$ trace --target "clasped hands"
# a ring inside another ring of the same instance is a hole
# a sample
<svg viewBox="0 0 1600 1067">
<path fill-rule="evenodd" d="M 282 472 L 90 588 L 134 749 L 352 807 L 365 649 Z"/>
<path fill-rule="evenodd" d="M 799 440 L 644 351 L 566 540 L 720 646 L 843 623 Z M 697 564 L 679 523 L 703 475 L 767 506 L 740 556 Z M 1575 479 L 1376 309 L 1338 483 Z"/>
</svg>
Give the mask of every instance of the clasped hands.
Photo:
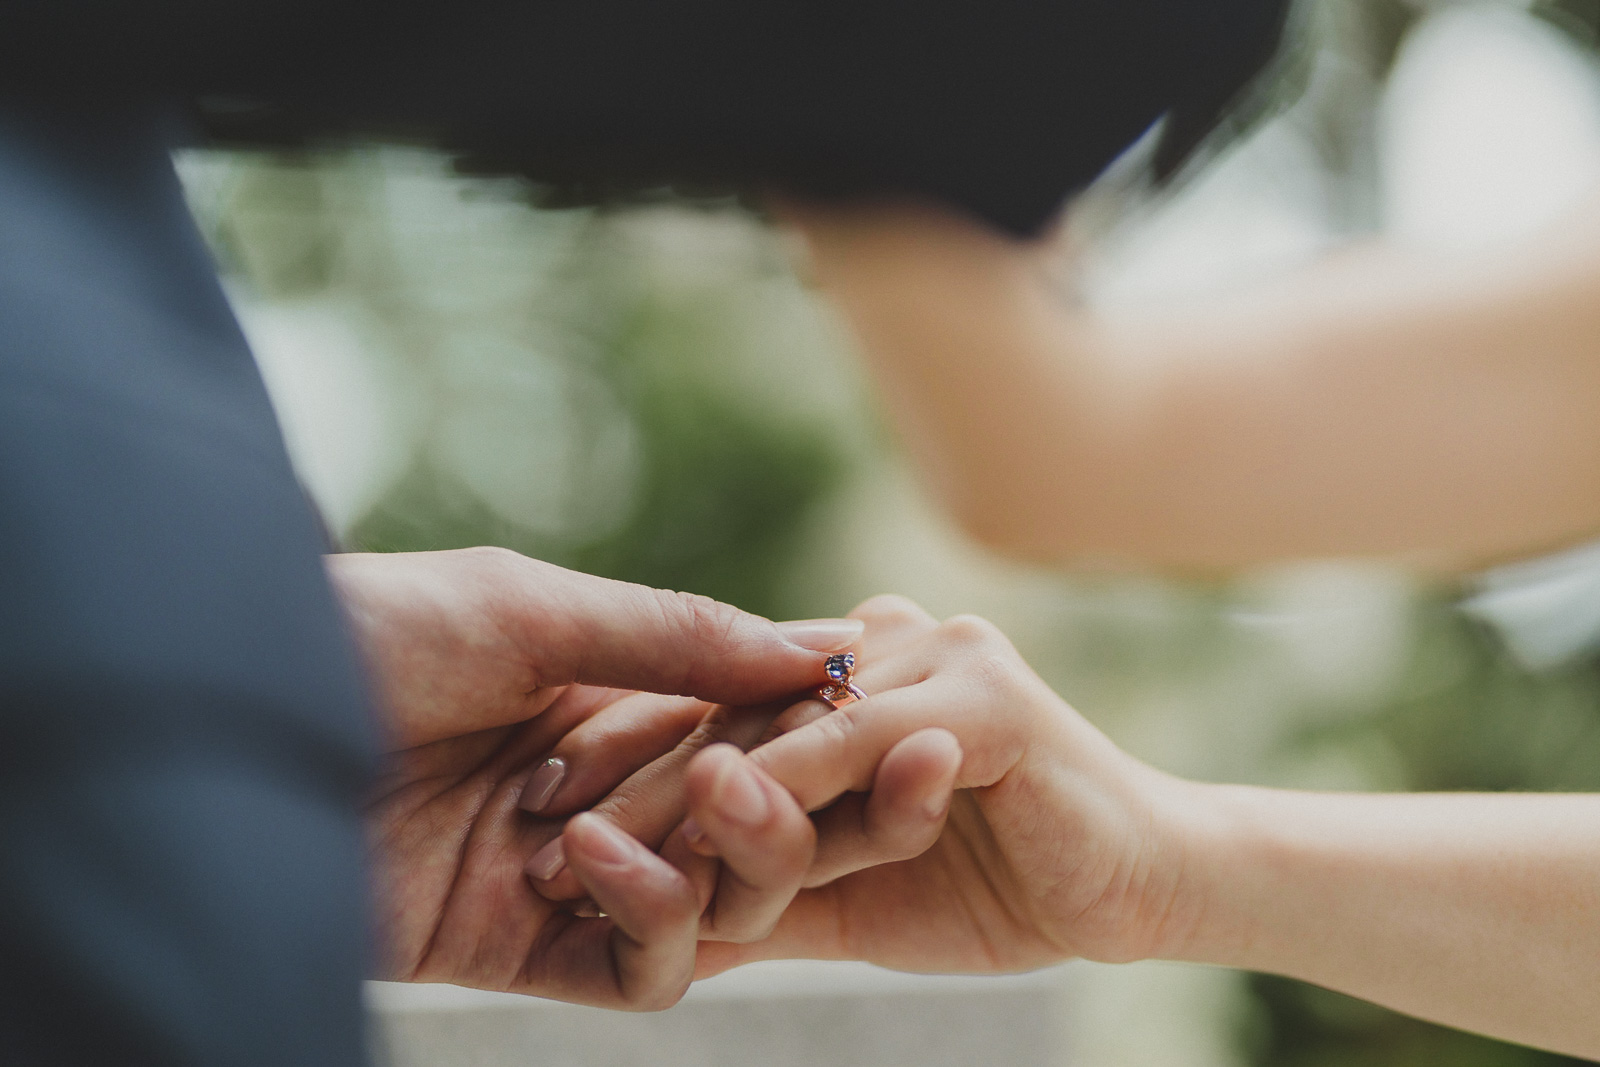
<svg viewBox="0 0 1600 1067">
<path fill-rule="evenodd" d="M 692 980 L 752 960 L 785 957 L 861 959 L 909 971 L 1021 971 L 1075 955 L 1117 960 L 1155 954 L 1184 932 L 1168 861 L 1182 839 L 1154 809 L 1183 785 L 1128 758 L 1055 696 L 990 625 L 967 617 L 940 624 L 906 600 L 877 597 L 843 620 L 777 625 L 720 604 L 581 575 L 496 549 L 330 559 L 329 567 L 384 700 L 391 753 L 369 809 L 384 978 L 461 984 L 619 1008 L 652 1009 L 674 1004 Z M 868 699 L 837 711 L 813 698 L 827 652 L 855 646 Z"/>
</svg>

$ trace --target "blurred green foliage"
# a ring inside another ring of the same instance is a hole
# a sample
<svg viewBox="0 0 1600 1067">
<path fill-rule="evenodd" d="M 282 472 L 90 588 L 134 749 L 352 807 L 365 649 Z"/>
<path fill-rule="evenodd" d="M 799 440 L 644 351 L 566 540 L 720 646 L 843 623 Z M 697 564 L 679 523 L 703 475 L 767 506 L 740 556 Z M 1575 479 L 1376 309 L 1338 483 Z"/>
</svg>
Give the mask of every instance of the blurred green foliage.
<svg viewBox="0 0 1600 1067">
<path fill-rule="evenodd" d="M 639 498 L 624 526 L 596 540 L 573 543 L 547 537 L 501 518 L 437 470 L 420 465 L 350 532 L 347 540 L 354 550 L 411 551 L 497 544 L 574 569 L 658 587 L 698 592 L 767 616 L 784 617 L 785 607 L 778 582 L 806 515 L 842 472 L 842 458 L 820 438 L 795 437 L 761 421 L 760 413 L 742 409 L 689 383 L 659 380 L 640 374 L 627 394 L 641 436 L 644 461 Z M 620 339 L 619 362 L 631 367 L 627 345 L 641 343 L 641 335 L 630 332 Z"/>
<path fill-rule="evenodd" d="M 388 447 L 406 457 L 404 468 L 341 533 L 346 548 L 404 552 L 494 543 L 585 572 L 712 596 L 761 614 L 785 615 L 780 581 L 808 512 L 844 473 L 844 456 L 825 422 L 784 418 L 733 384 L 751 339 L 731 326 L 782 262 L 754 221 L 718 204 L 706 210 L 680 204 L 665 239 L 652 232 L 648 212 L 533 209 L 539 190 L 517 182 L 457 179 L 442 158 L 415 152 L 356 151 L 325 154 L 222 156 L 190 165 L 190 196 L 220 258 L 238 285 L 261 299 L 265 317 L 298 301 L 334 301 L 339 313 L 375 320 L 376 376 L 419 392 L 405 435 Z M 671 239 L 693 233 L 696 213 L 724 222 L 719 245 L 680 254 Z M 551 505 L 533 522 L 527 500 L 508 508 L 495 488 L 516 490 L 518 479 L 551 483 L 527 499 Z M 600 521 L 567 521 L 559 513 L 610 500 Z M 290 361 L 313 367 L 337 352 L 287 352 Z M 569 403 L 574 379 L 601 410 Z M 477 481 L 463 463 L 504 470 Z M 466 456 L 439 441 L 458 443 L 470 434 Z M 336 443 L 312 441 L 311 452 L 337 449 Z"/>
<path fill-rule="evenodd" d="M 1249 987 L 1257 1009 L 1254 1024 L 1249 1026 L 1243 1038 L 1254 1062 L 1279 1067 L 1486 1067 L 1561 1067 L 1587 1062 L 1504 1043 L 1424 1023 L 1330 991 L 1269 976 L 1253 976 Z"/>
</svg>

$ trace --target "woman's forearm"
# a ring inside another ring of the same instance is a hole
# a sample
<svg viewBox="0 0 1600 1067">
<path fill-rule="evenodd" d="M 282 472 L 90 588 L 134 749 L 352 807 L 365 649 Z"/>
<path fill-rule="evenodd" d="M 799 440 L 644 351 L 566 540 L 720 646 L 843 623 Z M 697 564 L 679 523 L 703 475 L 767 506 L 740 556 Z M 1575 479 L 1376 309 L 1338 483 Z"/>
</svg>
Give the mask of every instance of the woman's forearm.
<svg viewBox="0 0 1600 1067">
<path fill-rule="evenodd" d="M 1050 283 L 1040 251 L 947 215 L 909 209 L 798 213 L 817 280 L 853 323 L 887 406 L 936 493 L 973 534 L 1005 551 L 1050 562 L 1100 559 L 1210 570 L 1301 556 L 1375 555 L 1452 569 L 1571 542 L 1600 530 L 1600 306 L 1600 210 L 1582 217 L 1557 236 L 1476 263 L 1449 265 L 1375 248 L 1224 300 L 1117 321 L 1077 308 Z"/>
<path fill-rule="evenodd" d="M 1287 975 L 1358 996 L 1432 1021 L 1586 1057 L 1600 1057 L 1600 795 L 1329 795 L 1222 786 L 1196 786 L 1199 840 L 1184 873 L 1192 928 L 1172 956 Z"/>
</svg>

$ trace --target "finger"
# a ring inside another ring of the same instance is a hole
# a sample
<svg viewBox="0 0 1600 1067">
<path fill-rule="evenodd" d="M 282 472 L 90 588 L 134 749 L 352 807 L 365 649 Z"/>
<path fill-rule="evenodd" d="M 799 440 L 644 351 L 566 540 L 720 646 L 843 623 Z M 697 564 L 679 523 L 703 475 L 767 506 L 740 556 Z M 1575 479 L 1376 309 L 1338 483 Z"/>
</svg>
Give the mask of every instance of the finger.
<svg viewBox="0 0 1600 1067">
<path fill-rule="evenodd" d="M 494 780 L 520 773 L 580 723 L 626 694 L 617 690 L 575 685 L 550 691 L 546 709 L 530 721 L 460 735 L 448 736 L 391 754 L 389 764 L 381 776 L 374 798 L 386 795 L 391 781 L 411 782 L 440 773 L 454 777 L 463 765 L 481 765 L 487 778 Z"/>
<path fill-rule="evenodd" d="M 877 695 L 847 706 L 770 741 L 752 754 L 756 764 L 788 789 L 807 811 L 817 811 L 849 792 L 866 793 L 879 765 L 892 747 L 907 736 L 931 725 L 950 729 L 954 716 L 944 706 L 938 683 L 923 683 Z"/>
<path fill-rule="evenodd" d="M 585 721 L 604 712 L 607 708 L 630 696 L 631 692 L 601 687 L 571 685 L 548 692 L 552 698 L 542 712 L 518 728 L 514 757 L 525 761 L 530 754 L 546 751 Z"/>
<path fill-rule="evenodd" d="M 869 675 L 868 697 L 770 741 L 753 754 L 759 765 L 793 793 L 808 810 L 815 811 L 847 791 L 866 792 L 881 760 L 901 739 L 931 726 L 953 733 L 965 753 L 958 788 L 992 785 L 1019 759 L 1031 734 L 1049 724 L 1049 710 L 1060 701 L 1026 666 L 1007 640 L 990 624 L 968 616 L 946 622 L 902 656 L 882 666 L 880 673 Z"/>
<path fill-rule="evenodd" d="M 591 806 L 635 772 L 676 747 L 701 721 L 713 706 L 691 698 L 633 694 L 608 705 L 572 727 L 530 774 L 518 805 L 529 813 L 545 816 L 563 815 Z"/>
<path fill-rule="evenodd" d="M 692 763 L 687 782 L 691 815 L 683 836 L 702 855 L 710 851 L 723 860 L 714 893 L 703 909 L 700 936 L 704 939 L 751 942 L 765 937 L 798 891 L 811 864 L 816 841 L 814 825 L 792 796 L 731 745 L 716 745 L 699 754 Z"/>
<path fill-rule="evenodd" d="M 813 816 L 817 831 L 815 859 L 805 878 L 805 886 L 821 885 L 863 868 L 917 857 L 935 843 L 944 828 L 963 756 L 959 742 L 947 731 L 935 728 L 916 732 L 894 746 L 879 765 L 870 795 L 851 794 Z"/>
<path fill-rule="evenodd" d="M 978 698 L 960 699 L 944 680 L 933 680 L 867 698 L 774 739 L 751 754 L 760 767 L 790 791 L 807 811 L 817 811 L 847 792 L 867 792 L 881 763 L 898 742 L 920 731 L 934 726 L 952 733 L 967 756 L 955 786 L 965 788 L 994 784 L 1020 756 L 1025 739 L 1021 723 L 962 714 L 967 708 L 985 706 Z"/>
<path fill-rule="evenodd" d="M 682 873 L 600 817 L 582 813 L 569 823 L 564 837 L 569 866 L 601 910 L 605 912 L 612 927 L 606 948 L 611 966 L 615 1006 L 639 1010 L 661 1010 L 677 1002 L 692 980 L 700 910 L 693 886 Z"/>
<path fill-rule="evenodd" d="M 749 704 L 773 699 L 820 684 L 825 654 L 847 648 L 859 638 L 864 625 L 858 620 L 813 620 L 780 625 L 703 596 L 665 591 L 574 572 L 525 558 L 510 613 L 518 640 L 542 687 L 575 682 L 697 697 L 718 703 Z"/>
<path fill-rule="evenodd" d="M 650 848 L 658 848 L 687 815 L 686 777 L 691 759 L 708 746 L 727 742 L 744 751 L 754 746 L 781 708 L 776 705 L 737 708 L 716 706 L 672 752 L 643 767 L 592 809 Z M 563 866 L 559 842 L 553 842 L 532 857 L 526 869 L 535 889 L 549 900 L 562 901 L 576 899 L 584 895 L 580 884 Z"/>
<path fill-rule="evenodd" d="M 851 611 L 849 617 L 863 622 L 866 628 L 858 647 L 861 660 L 885 659 L 899 654 L 908 646 L 937 628 L 938 621 L 919 605 L 904 596 L 885 594 L 869 598 Z"/>
<path fill-rule="evenodd" d="M 743 964 L 771 959 L 861 959 L 857 948 L 844 939 L 850 925 L 842 920 L 840 902 L 833 886 L 802 890 L 789 905 L 767 937 L 755 942 L 739 943 L 720 941 L 702 941 L 698 947 L 695 974 L 697 980 L 712 976 Z"/>
<path fill-rule="evenodd" d="M 876 691 L 912 683 L 926 675 L 919 659 L 912 663 L 895 663 L 938 628 L 938 622 L 917 604 L 901 595 L 874 596 L 851 611 L 851 617 L 859 619 L 867 626 L 859 645 L 858 661 L 864 665 L 858 681 Z M 809 723 L 835 710 L 833 705 L 819 698 L 798 701 L 775 720 L 760 740 L 760 745 Z"/>
<path fill-rule="evenodd" d="M 764 745 L 777 737 L 811 723 L 837 709 L 833 705 L 819 698 L 800 700 L 791 706 L 776 717 L 765 730 L 756 747 Z"/>
</svg>

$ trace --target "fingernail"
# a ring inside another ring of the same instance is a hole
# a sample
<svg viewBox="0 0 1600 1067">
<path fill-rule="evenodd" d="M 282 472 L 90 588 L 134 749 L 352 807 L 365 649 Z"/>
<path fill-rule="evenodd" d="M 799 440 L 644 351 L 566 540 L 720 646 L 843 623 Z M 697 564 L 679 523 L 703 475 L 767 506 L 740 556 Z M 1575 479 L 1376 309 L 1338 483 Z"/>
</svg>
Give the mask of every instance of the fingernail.
<svg viewBox="0 0 1600 1067">
<path fill-rule="evenodd" d="M 540 881 L 548 881 L 560 873 L 566 864 L 562 838 L 557 838 L 538 851 L 525 867 L 525 872 L 534 879 Z"/>
<path fill-rule="evenodd" d="M 630 866 L 637 857 L 639 847 L 625 834 L 604 818 L 596 816 L 584 819 L 583 848 L 589 858 L 611 866 Z"/>
<path fill-rule="evenodd" d="M 711 800 L 722 816 L 744 826 L 756 826 L 765 822 L 770 815 L 770 804 L 765 791 L 752 770 L 740 763 L 735 763 L 723 769 L 713 788 Z"/>
<path fill-rule="evenodd" d="M 710 858 L 715 858 L 718 854 L 715 844 L 705 833 L 693 816 L 685 820 L 682 831 L 689 849 L 699 855 Z"/>
<path fill-rule="evenodd" d="M 938 822 L 944 819 L 948 813 L 952 799 L 950 795 L 941 793 L 924 801 L 924 811 L 930 821 Z"/>
<path fill-rule="evenodd" d="M 539 766 L 530 777 L 519 800 L 519 807 L 524 810 L 536 814 L 544 810 L 564 779 L 567 772 L 567 766 L 564 760 L 558 757 L 552 757 Z"/>
<path fill-rule="evenodd" d="M 850 619 L 816 619 L 778 623 L 778 630 L 789 641 L 804 648 L 819 652 L 835 652 L 849 647 L 862 637 L 865 625 L 862 621 Z"/>
</svg>

